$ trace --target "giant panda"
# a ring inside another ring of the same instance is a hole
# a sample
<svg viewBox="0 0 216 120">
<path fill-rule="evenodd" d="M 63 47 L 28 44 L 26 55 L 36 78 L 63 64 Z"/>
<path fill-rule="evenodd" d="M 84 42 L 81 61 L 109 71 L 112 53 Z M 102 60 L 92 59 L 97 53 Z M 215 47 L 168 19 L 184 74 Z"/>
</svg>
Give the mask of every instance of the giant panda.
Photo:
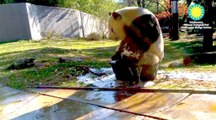
<svg viewBox="0 0 216 120">
<path fill-rule="evenodd" d="M 118 76 L 119 72 L 118 71 L 122 71 L 120 76 L 127 76 L 127 72 L 123 72 L 124 70 L 127 71 L 126 68 L 129 68 L 128 72 L 129 70 L 135 76 L 133 80 L 136 79 L 135 81 L 151 81 L 156 78 L 158 69 L 158 65 L 162 60 L 164 56 L 164 42 L 161 29 L 158 21 L 156 17 L 153 13 L 146 9 L 138 7 L 125 7 L 114 12 L 110 13 L 109 22 L 108 20 L 109 35 L 111 38 L 120 39 L 121 41 L 115 53 L 112 57 L 112 61 L 119 60 L 126 64 L 121 64 L 121 69 L 117 70 L 118 75 L 113 68 L 114 72 Z M 122 77 L 125 79 L 132 79 L 129 77 Z"/>
</svg>

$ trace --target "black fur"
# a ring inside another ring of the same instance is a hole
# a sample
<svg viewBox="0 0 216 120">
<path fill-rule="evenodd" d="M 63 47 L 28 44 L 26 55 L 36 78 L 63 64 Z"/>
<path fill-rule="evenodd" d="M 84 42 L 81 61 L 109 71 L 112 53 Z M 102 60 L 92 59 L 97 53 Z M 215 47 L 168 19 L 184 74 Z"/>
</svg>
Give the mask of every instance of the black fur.
<svg viewBox="0 0 216 120">
<path fill-rule="evenodd" d="M 125 37 L 128 37 L 135 42 L 136 45 L 137 43 L 138 48 L 144 51 L 148 51 L 149 47 L 156 41 L 157 41 L 158 37 L 159 37 L 160 33 L 159 27 L 156 22 L 152 15 L 144 15 L 140 17 L 139 17 L 134 20 L 130 26 L 124 26 L 124 30 L 127 36 Z"/>
<path fill-rule="evenodd" d="M 112 63 L 111 61 L 110 63 L 114 72 L 116 76 L 117 81 L 118 80 L 129 81 L 130 83 L 137 82 L 138 82 L 139 78 L 137 73 L 136 68 L 133 62 L 123 58 L 121 58 L 121 52 L 117 51 L 111 58 L 112 59 Z"/>
<path fill-rule="evenodd" d="M 159 27 L 156 22 L 155 17 L 154 19 L 152 15 L 144 15 L 142 16 L 137 18 L 132 22 L 130 26 L 124 26 L 124 31 L 126 35 L 125 39 L 120 44 L 119 51 L 117 51 L 115 55 L 113 55 L 111 59 L 112 59 L 111 65 L 115 74 L 117 79 L 120 80 L 134 82 L 132 81 L 138 82 L 139 78 L 143 81 L 148 80 L 154 80 L 157 74 L 157 65 L 155 66 L 150 66 L 146 65 L 142 66 L 141 76 L 139 76 L 138 75 L 136 68 L 137 68 L 136 63 L 140 60 L 136 59 L 133 59 L 127 56 L 123 56 L 121 55 L 122 51 L 122 47 L 125 47 L 125 43 L 129 44 L 130 45 L 126 47 L 128 51 L 130 51 L 134 52 L 140 49 L 142 53 L 139 54 L 141 54 L 149 50 L 150 46 L 156 41 L 158 40 L 160 33 Z"/>
<path fill-rule="evenodd" d="M 122 52 L 118 51 L 115 53 L 116 54 L 112 56 L 111 59 L 114 60 L 121 60 L 121 53 Z"/>
<path fill-rule="evenodd" d="M 137 73 L 136 68 L 134 65 L 135 64 L 130 64 L 126 61 L 122 60 L 114 60 L 110 62 L 110 63 L 112 67 L 113 71 L 115 74 L 117 80 L 127 81 L 131 83 L 136 82 L 138 82 L 139 78 Z"/>
</svg>

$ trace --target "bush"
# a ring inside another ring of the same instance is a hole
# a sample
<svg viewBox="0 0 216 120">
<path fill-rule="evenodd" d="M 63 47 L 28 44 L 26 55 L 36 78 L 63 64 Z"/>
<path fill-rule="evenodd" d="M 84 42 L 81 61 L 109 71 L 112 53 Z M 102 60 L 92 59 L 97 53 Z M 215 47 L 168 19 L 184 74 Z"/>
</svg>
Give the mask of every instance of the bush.
<svg viewBox="0 0 216 120">
<path fill-rule="evenodd" d="M 13 3 L 15 1 L 13 0 L 0 0 L 0 4 L 6 4 Z"/>
<path fill-rule="evenodd" d="M 93 32 L 94 33 L 89 33 L 91 34 L 87 35 L 86 39 L 89 40 L 100 40 L 101 39 L 101 35 L 97 33 Z"/>
<path fill-rule="evenodd" d="M 56 31 L 49 31 L 47 32 L 42 33 L 43 39 L 62 39 L 63 37 L 64 36 L 59 33 L 54 32 Z"/>
</svg>

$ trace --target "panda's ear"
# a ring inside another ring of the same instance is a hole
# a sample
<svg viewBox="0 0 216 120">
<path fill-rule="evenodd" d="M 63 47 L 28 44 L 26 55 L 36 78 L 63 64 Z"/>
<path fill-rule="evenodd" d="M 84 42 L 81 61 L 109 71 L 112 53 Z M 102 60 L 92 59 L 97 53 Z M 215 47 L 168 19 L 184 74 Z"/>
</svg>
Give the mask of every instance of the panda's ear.
<svg viewBox="0 0 216 120">
<path fill-rule="evenodd" d="M 115 12 L 114 12 L 110 14 L 112 15 L 112 16 L 115 20 L 123 18 L 122 17 L 119 13 Z"/>
</svg>

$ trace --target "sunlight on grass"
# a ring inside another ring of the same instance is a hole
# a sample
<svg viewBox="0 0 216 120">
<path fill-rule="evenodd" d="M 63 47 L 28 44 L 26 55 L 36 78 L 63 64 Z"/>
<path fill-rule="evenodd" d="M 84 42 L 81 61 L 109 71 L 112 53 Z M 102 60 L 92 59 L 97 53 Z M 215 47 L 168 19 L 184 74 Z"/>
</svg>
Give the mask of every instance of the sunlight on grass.
<svg viewBox="0 0 216 120">
<path fill-rule="evenodd" d="M 69 39 L 65 40 L 51 40 L 31 41 L 21 40 L 16 42 L 0 43 L 0 78 L 1 82 L 13 87 L 18 88 L 23 88 L 27 85 L 62 85 L 66 86 L 66 84 L 71 85 L 75 85 L 76 81 L 76 76 L 70 72 L 70 68 L 74 66 L 84 65 L 94 67 L 105 67 L 109 65 L 108 62 L 111 56 L 114 52 L 116 47 L 119 43 L 119 41 L 106 40 L 94 41 L 90 41 L 75 39 Z M 21 70 L 16 70 L 10 71 L 5 69 L 15 61 L 25 58 L 35 58 L 35 61 L 41 64 L 46 67 L 35 67 L 27 69 Z M 66 63 L 58 64 L 59 57 L 68 57 L 83 58 L 83 61 L 81 62 Z M 78 85 L 82 85 L 81 83 L 77 84 Z"/>
<path fill-rule="evenodd" d="M 106 40 L 92 41 L 88 41 L 80 39 L 67 39 L 63 40 L 47 40 L 33 41 L 21 40 L 16 42 L 0 43 L 0 81 L 5 84 L 15 88 L 25 88 L 25 86 L 38 85 L 49 85 L 72 86 L 83 86 L 83 83 L 76 83 L 77 79 L 76 77 L 83 70 L 78 70 L 74 72 L 71 71 L 72 68 L 76 68 L 80 66 L 85 66 L 98 68 L 105 67 L 110 67 L 109 62 L 111 57 L 114 53 L 116 48 L 120 41 Z M 191 46 L 200 46 L 199 42 L 193 41 L 188 42 L 186 41 L 174 41 L 165 40 L 165 55 L 164 59 L 161 64 L 166 66 L 173 61 L 177 61 L 181 62 L 185 52 L 192 52 Z M 16 61 L 25 58 L 35 58 L 35 62 L 40 65 L 35 67 L 21 70 L 6 70 L 7 67 Z M 159 68 L 168 71 L 206 71 L 211 72 L 215 70 L 215 65 L 198 65 L 194 64 L 190 66 L 184 66 L 176 68 Z M 59 63 L 59 57 L 79 58 L 83 61 L 74 61 L 63 63 Z M 170 87 L 176 87 L 171 85 Z"/>
<path fill-rule="evenodd" d="M 173 41 L 165 40 L 165 51 L 165 55 L 163 60 L 161 64 L 162 65 L 168 66 L 170 63 L 174 62 L 178 62 L 182 63 L 183 61 L 184 55 L 187 54 L 199 52 L 203 51 L 202 50 L 202 41 L 194 39 L 189 39 L 191 40 L 183 40 Z M 201 71 L 216 72 L 216 68 L 215 70 L 216 65 L 206 64 L 200 65 L 192 63 L 190 66 L 185 66 L 174 68 L 164 68 L 164 70 L 169 71 L 174 71 L 172 70 L 179 71 L 196 72 L 196 71 L 201 72 Z"/>
</svg>

